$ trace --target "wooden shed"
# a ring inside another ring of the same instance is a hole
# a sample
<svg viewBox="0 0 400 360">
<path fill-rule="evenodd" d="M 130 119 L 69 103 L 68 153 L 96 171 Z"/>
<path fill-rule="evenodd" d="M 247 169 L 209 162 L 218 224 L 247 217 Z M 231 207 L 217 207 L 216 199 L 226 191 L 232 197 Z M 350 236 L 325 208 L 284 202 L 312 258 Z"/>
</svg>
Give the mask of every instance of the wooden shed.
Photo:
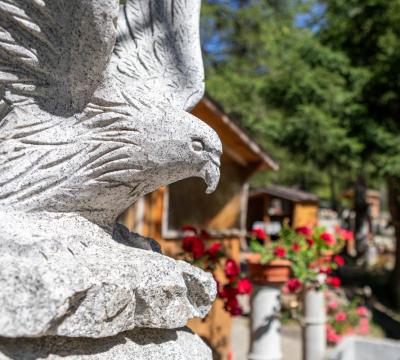
<svg viewBox="0 0 400 360">
<path fill-rule="evenodd" d="M 291 188 L 275 185 L 267 187 L 253 190 L 249 193 L 246 227 L 249 232 L 255 225 L 265 227 L 267 233 L 272 236 L 277 235 L 284 221 L 288 221 L 289 225 L 293 227 L 306 226 L 313 226 L 317 225 L 318 215 L 318 206 L 319 200 L 317 196 L 294 188 Z"/>
<path fill-rule="evenodd" d="M 182 225 L 189 224 L 208 230 L 212 237 L 211 241 L 221 241 L 231 257 L 240 262 L 240 245 L 246 234 L 246 217 L 248 193 L 249 186 L 248 181 L 255 173 L 265 170 L 277 170 L 279 165 L 230 118 L 226 115 L 219 105 L 207 96 L 193 109 L 192 113 L 212 127 L 220 136 L 223 146 L 223 154 L 221 160 L 221 175 L 220 182 L 215 192 L 209 195 L 205 194 L 205 185 L 201 179 L 194 178 L 181 181 L 147 195 L 141 199 L 125 213 L 123 222 L 130 230 L 153 238 L 159 242 L 164 254 L 174 257 L 181 251 L 182 231 Z M 224 310 L 221 302 L 217 300 L 206 321 L 195 319 L 190 322 L 189 326 L 204 339 L 215 350 L 214 359 L 226 359 L 230 348 L 230 340 L 231 318 Z"/>
</svg>

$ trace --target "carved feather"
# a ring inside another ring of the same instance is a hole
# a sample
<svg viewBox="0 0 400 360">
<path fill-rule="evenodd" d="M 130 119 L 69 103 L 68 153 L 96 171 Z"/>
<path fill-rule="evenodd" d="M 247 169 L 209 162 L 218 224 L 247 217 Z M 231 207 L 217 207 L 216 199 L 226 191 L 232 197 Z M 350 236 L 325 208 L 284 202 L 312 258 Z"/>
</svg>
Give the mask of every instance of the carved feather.
<svg viewBox="0 0 400 360">
<path fill-rule="evenodd" d="M 115 25 L 118 14 L 118 6 L 116 0 L 0 0 L 0 98 L 8 93 L 27 96 L 32 98 L 49 112 L 56 113 L 71 112 L 84 109 L 102 80 L 103 73 L 109 61 L 115 39 L 116 30 Z"/>
<path fill-rule="evenodd" d="M 150 98 L 155 95 L 175 107 L 186 110 L 191 109 L 202 98 L 204 91 L 204 76 L 199 35 L 199 24 L 200 0 L 128 0 L 126 4 L 121 7 L 118 28 L 117 42 L 113 62 L 116 68 L 114 74 L 121 83 L 130 91 L 140 95 L 145 98 Z"/>
<path fill-rule="evenodd" d="M 116 0 L 0 0 L 0 208 L 22 209 L 26 211 L 76 212 L 99 225 L 110 228 L 119 214 L 138 198 L 164 185 L 192 176 L 204 178 L 210 192 L 215 189 L 219 176 L 219 162 L 222 146 L 216 133 L 207 125 L 184 111 L 193 106 L 203 96 L 203 74 L 198 29 L 200 0 L 130 0 L 122 10 L 117 50 L 110 60 L 117 31 L 116 26 L 118 7 Z M 201 149 L 193 147 L 194 142 L 201 145 Z"/>
</svg>

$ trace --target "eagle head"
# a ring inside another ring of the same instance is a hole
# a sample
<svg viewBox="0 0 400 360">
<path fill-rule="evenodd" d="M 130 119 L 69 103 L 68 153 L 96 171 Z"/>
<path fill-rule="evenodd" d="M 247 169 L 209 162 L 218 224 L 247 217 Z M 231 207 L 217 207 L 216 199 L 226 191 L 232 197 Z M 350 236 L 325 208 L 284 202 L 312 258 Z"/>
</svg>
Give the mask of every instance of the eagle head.
<svg viewBox="0 0 400 360">
<path fill-rule="evenodd" d="M 150 132 L 152 135 L 147 137 L 144 146 L 151 168 L 157 171 L 156 176 L 157 184 L 153 184 L 156 187 L 178 181 L 190 177 L 198 177 L 203 178 L 207 186 L 206 193 L 212 193 L 216 188 L 218 184 L 220 173 L 219 169 L 220 165 L 220 158 L 222 154 L 222 144 L 216 132 L 208 125 L 194 116 L 184 111 L 176 111 L 176 109 L 171 110 L 164 113 L 163 119 L 159 119 L 154 126 L 154 132 Z"/>
</svg>

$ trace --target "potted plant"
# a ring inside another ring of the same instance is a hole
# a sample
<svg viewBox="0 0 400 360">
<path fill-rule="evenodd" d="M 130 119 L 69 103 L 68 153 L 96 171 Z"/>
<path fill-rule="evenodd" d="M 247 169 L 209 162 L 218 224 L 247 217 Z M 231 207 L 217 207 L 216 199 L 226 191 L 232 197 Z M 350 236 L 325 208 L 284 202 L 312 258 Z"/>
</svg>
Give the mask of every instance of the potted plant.
<svg viewBox="0 0 400 360">
<path fill-rule="evenodd" d="M 289 280 L 291 272 L 291 261 L 287 258 L 291 250 L 287 241 L 267 242 L 265 232 L 261 229 L 255 229 L 252 233 L 250 245 L 252 252 L 246 255 L 249 277 L 252 282 L 259 285 L 276 284 L 284 284 Z"/>
<path fill-rule="evenodd" d="M 282 229 L 281 238 L 290 240 L 292 244 L 292 251 L 288 253 L 288 258 L 292 263 L 292 277 L 287 283 L 284 289 L 285 292 L 296 294 L 297 298 L 296 304 L 300 304 L 299 310 L 303 313 L 295 316 L 299 320 L 303 327 L 303 342 L 304 360 L 318 360 L 323 359 L 326 348 L 326 335 L 325 331 L 326 321 L 325 299 L 323 290 L 327 285 L 335 288 L 340 286 L 340 280 L 337 276 L 332 276 L 334 270 L 340 266 L 344 265 L 344 260 L 341 256 L 336 255 L 343 247 L 351 235 L 345 230 L 336 229 L 334 233 L 329 233 L 323 228 L 317 227 L 313 228 L 305 227 L 298 228 L 295 230 L 286 227 Z"/>
<path fill-rule="evenodd" d="M 369 321 L 370 313 L 367 307 L 363 306 L 361 300 L 355 297 L 349 302 L 346 298 L 333 292 L 327 292 L 325 296 L 327 301 L 327 312 L 326 335 L 328 344 L 332 346 L 337 344 L 343 337 L 351 335 L 364 335 L 369 333 Z"/>
<path fill-rule="evenodd" d="M 300 227 L 295 230 L 286 225 L 280 231 L 278 242 L 267 241 L 266 233 L 261 229 L 253 230 L 250 242 L 250 248 L 252 252 L 246 255 L 248 266 L 249 278 L 256 284 L 278 283 L 283 282 L 287 283 L 286 289 L 290 292 L 299 292 L 310 289 L 319 290 L 326 284 L 335 287 L 340 286 L 340 279 L 332 275 L 332 271 L 345 264 L 341 256 L 335 254 L 339 253 L 346 243 L 352 236 L 351 232 L 338 228 L 332 234 L 321 227 Z"/>
<path fill-rule="evenodd" d="M 296 303 L 300 305 L 301 316 L 296 314 L 296 318 L 301 320 L 303 326 L 304 342 L 304 360 L 322 360 L 326 347 L 326 317 L 324 293 L 322 289 L 328 285 L 334 287 L 340 286 L 340 279 L 332 275 L 334 270 L 339 266 L 343 265 L 344 261 L 342 257 L 336 255 L 343 247 L 350 234 L 338 228 L 334 233 L 327 232 L 323 227 L 300 227 L 294 230 L 285 224 L 280 232 L 278 241 L 268 242 L 265 235 L 261 229 L 256 229 L 252 235 L 250 246 L 253 253 L 247 257 L 249 277 L 254 284 L 272 286 L 285 283 L 284 291 L 294 294 L 297 299 Z"/>
<path fill-rule="evenodd" d="M 279 359 L 282 355 L 282 345 L 280 333 L 280 293 L 282 285 L 289 280 L 291 272 L 291 263 L 287 256 L 291 250 L 289 242 L 283 238 L 276 242 L 268 242 L 263 229 L 255 229 L 252 234 L 250 245 L 252 252 L 247 256 L 248 276 L 252 283 L 256 285 L 254 293 L 251 299 L 251 322 L 252 340 L 249 358 L 264 358 L 266 354 L 270 358 Z"/>
</svg>

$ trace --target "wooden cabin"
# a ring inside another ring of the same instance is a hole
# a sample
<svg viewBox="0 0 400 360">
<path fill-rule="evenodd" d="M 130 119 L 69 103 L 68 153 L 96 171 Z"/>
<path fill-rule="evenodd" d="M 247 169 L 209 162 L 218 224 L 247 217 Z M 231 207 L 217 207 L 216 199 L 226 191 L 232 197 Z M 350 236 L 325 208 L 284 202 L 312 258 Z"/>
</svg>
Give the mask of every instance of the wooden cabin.
<svg viewBox="0 0 400 360">
<path fill-rule="evenodd" d="M 221 175 L 219 184 L 215 192 L 209 195 L 205 193 L 206 187 L 203 180 L 195 178 L 181 181 L 147 195 L 141 199 L 125 213 L 123 222 L 130 230 L 155 239 L 159 242 L 164 254 L 174 257 L 181 252 L 182 226 L 188 224 L 207 230 L 211 235 L 210 241 L 221 241 L 231 257 L 239 262 L 241 242 L 245 240 L 246 228 L 246 217 L 248 193 L 249 186 L 247 181 L 256 173 L 260 171 L 279 169 L 277 163 L 247 134 L 230 118 L 226 115 L 219 105 L 207 96 L 193 109 L 192 113 L 212 127 L 218 133 L 223 145 L 223 154 L 221 160 Z M 221 301 L 217 300 L 205 322 L 198 319 L 193 320 L 188 324 L 195 332 L 202 336 L 215 352 L 214 359 L 223 359 L 227 358 L 230 348 L 231 317 L 224 310 Z"/>
<path fill-rule="evenodd" d="M 295 228 L 301 226 L 313 226 L 317 225 L 318 217 L 318 206 L 319 200 L 317 196 L 294 188 L 290 188 L 276 185 L 272 185 L 268 187 L 252 190 L 249 194 L 246 225 L 249 232 L 254 226 L 259 227 L 263 227 L 269 235 L 273 237 L 277 235 L 284 222 L 288 222 L 289 225 Z"/>
</svg>

